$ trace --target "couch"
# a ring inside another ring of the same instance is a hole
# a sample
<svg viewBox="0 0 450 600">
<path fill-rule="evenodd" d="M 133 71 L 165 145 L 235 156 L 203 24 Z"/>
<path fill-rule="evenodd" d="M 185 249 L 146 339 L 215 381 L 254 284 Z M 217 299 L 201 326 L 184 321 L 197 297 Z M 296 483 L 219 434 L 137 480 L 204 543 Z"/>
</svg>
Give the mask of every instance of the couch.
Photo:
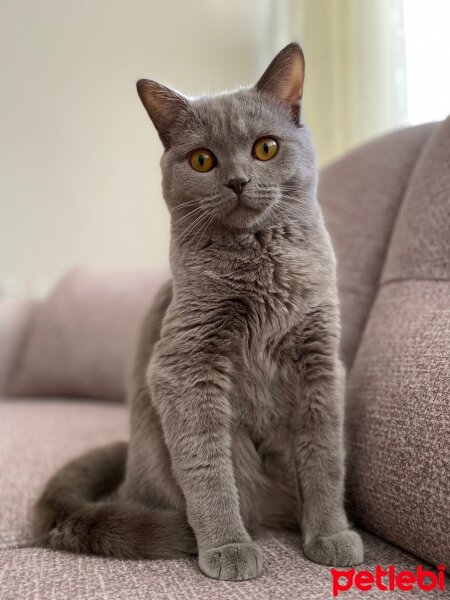
<svg viewBox="0 0 450 600">
<path fill-rule="evenodd" d="M 347 400 L 347 502 L 349 511 L 365 542 L 365 563 L 355 570 L 373 572 L 377 566 L 416 573 L 418 568 L 442 575 L 437 566 L 450 562 L 450 119 L 444 122 L 401 130 L 369 143 L 322 170 L 319 187 L 319 197 L 338 257 L 338 280 L 342 311 L 342 356 L 348 371 Z M 32 505 L 49 475 L 68 459 L 96 445 L 127 438 L 127 409 L 124 403 L 129 359 L 141 317 L 166 273 L 114 271 L 80 268 L 71 271 L 45 300 L 0 301 L 0 600 L 63 599 L 193 599 L 236 598 L 313 600 L 333 597 L 331 569 L 305 560 L 295 533 L 263 531 L 258 536 L 265 555 L 265 573 L 256 580 L 237 583 L 213 581 L 200 574 L 194 560 L 128 561 L 58 553 L 34 546 L 29 522 Z M 405 594 L 396 583 L 392 591 L 348 589 L 339 593 L 344 597 L 405 598 Z M 450 581 L 442 579 L 447 591 L 425 590 L 413 585 L 409 595 L 420 598 L 443 597 L 450 592 Z"/>
</svg>

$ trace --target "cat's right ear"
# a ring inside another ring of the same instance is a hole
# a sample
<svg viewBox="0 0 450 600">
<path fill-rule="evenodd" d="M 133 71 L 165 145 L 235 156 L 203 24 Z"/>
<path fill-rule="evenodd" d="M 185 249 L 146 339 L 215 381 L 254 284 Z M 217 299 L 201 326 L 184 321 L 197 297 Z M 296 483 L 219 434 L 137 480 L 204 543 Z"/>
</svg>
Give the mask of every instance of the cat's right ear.
<svg viewBox="0 0 450 600">
<path fill-rule="evenodd" d="M 137 90 L 140 98 L 154 125 L 166 150 L 170 144 L 170 131 L 175 121 L 179 118 L 181 114 L 188 112 L 190 107 L 188 100 L 178 93 L 152 80 L 141 79 L 137 83 Z"/>
</svg>

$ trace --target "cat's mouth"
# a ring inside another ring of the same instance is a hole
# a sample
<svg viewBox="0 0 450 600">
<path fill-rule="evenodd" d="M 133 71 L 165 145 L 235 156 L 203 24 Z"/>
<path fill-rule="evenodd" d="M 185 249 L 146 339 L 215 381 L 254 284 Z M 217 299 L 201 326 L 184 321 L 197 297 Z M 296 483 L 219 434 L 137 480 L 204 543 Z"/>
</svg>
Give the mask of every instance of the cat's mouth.
<svg viewBox="0 0 450 600">
<path fill-rule="evenodd" d="M 244 195 L 239 195 L 237 198 L 237 204 L 234 210 L 239 209 L 239 208 L 253 212 L 259 213 L 265 208 L 258 204 L 254 204 L 254 203 L 251 199 L 247 199 Z"/>
<path fill-rule="evenodd" d="M 230 203 L 222 214 L 222 220 L 231 226 L 240 229 L 246 229 L 251 227 L 258 221 L 271 205 L 267 200 L 263 202 L 259 199 L 254 198 L 244 192 L 235 196 L 232 203 Z"/>
</svg>

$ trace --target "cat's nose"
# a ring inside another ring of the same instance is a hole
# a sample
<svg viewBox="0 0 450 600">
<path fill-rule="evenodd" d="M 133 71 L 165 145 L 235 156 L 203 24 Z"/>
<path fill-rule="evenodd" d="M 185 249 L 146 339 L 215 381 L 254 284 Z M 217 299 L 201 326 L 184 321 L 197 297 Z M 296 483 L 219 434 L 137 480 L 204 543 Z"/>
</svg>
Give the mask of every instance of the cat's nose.
<svg viewBox="0 0 450 600">
<path fill-rule="evenodd" d="M 241 178 L 231 178 L 225 185 L 230 188 L 238 195 L 242 192 L 243 187 L 250 181 L 249 179 Z"/>
</svg>

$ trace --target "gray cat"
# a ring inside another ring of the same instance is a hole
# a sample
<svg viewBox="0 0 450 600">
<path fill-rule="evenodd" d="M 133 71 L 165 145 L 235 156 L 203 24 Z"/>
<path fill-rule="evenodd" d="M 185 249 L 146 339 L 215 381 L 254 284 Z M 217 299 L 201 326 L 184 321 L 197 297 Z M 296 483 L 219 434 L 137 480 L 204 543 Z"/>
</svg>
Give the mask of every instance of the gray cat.
<svg viewBox="0 0 450 600">
<path fill-rule="evenodd" d="M 334 255 L 316 198 L 316 172 L 313 149 L 307 129 L 299 122 L 304 73 L 304 56 L 298 44 L 290 44 L 276 56 L 255 87 L 191 100 L 151 80 L 138 81 L 138 93 L 165 146 L 162 160 L 163 192 L 171 217 L 171 266 L 173 277 L 159 292 L 144 324 L 135 363 L 131 397 L 131 437 L 128 445 L 120 443 L 97 449 L 67 464 L 51 479 L 36 506 L 36 529 L 43 542 L 52 548 L 130 558 L 180 557 L 197 553 L 201 571 L 214 579 L 241 580 L 257 577 L 263 568 L 262 550 L 249 534 L 260 526 L 301 529 L 304 553 L 310 560 L 328 565 L 352 566 L 364 560 L 360 536 L 350 529 L 343 506 L 344 474 L 343 429 L 344 372 L 338 357 L 339 318 Z M 116 490 L 115 499 L 101 498 Z"/>
</svg>

